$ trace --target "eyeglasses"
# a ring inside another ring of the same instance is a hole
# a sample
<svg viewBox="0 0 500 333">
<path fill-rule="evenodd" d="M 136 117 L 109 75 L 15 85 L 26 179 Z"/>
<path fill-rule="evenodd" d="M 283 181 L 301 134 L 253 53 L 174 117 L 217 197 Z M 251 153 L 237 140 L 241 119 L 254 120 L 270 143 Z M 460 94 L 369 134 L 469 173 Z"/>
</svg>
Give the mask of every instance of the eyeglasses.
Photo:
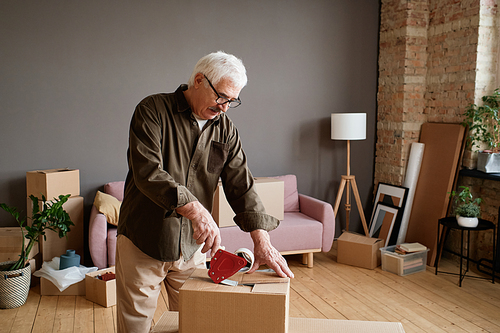
<svg viewBox="0 0 500 333">
<path fill-rule="evenodd" d="M 216 103 L 219 105 L 223 105 L 227 103 L 230 109 L 231 108 L 235 108 L 242 104 L 240 98 L 232 99 L 231 100 L 220 95 L 216 90 L 208 78 L 204 75 L 210 86 L 217 96 Z"/>
</svg>

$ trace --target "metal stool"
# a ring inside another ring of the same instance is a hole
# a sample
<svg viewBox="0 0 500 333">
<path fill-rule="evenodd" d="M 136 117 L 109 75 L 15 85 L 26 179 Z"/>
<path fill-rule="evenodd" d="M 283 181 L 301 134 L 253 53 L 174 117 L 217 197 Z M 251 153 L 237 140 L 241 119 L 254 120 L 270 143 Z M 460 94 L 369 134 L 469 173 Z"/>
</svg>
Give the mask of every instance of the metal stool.
<svg viewBox="0 0 500 333">
<path fill-rule="evenodd" d="M 479 223 L 477 227 L 473 228 L 463 227 L 458 224 L 455 217 L 446 217 L 439 219 L 438 227 L 438 237 L 440 240 L 438 246 L 438 253 L 435 265 L 435 274 L 442 273 L 459 276 L 459 285 L 461 288 L 462 281 L 469 270 L 470 252 L 470 231 L 493 230 L 493 267 L 496 267 L 496 227 L 494 223 L 483 219 L 479 219 Z M 461 230 L 461 240 L 460 263 L 460 270 L 459 274 L 450 272 L 438 271 L 438 267 L 441 254 L 445 241 L 450 229 L 456 229 Z M 467 232 L 467 254 L 464 258 L 464 232 Z M 463 269 L 463 259 L 465 258 L 467 261 L 465 272 Z M 492 271 L 492 283 L 495 283 L 495 270 Z M 489 280 L 490 278 L 471 276 L 468 277 L 480 279 L 485 279 Z M 443 228 L 439 238 L 439 231 L 441 225 Z"/>
</svg>

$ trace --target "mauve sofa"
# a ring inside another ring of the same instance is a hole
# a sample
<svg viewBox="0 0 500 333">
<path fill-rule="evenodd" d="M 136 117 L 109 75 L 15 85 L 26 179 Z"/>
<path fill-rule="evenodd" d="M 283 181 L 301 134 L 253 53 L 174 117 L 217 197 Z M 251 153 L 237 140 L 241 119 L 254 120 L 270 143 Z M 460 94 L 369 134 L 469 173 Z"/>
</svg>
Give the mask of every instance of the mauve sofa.
<svg viewBox="0 0 500 333">
<path fill-rule="evenodd" d="M 331 248 L 334 237 L 335 223 L 334 213 L 331 204 L 297 192 L 296 175 L 274 177 L 284 181 L 285 194 L 284 217 L 277 229 L 270 231 L 271 242 L 282 255 L 303 254 L 303 263 L 309 267 L 313 267 L 313 252 L 328 252 Z M 89 248 L 93 263 L 100 269 L 115 265 L 116 243 L 116 227 L 108 223 L 105 216 L 99 212 L 93 205 L 90 217 L 89 232 Z M 236 226 L 224 227 L 220 229 L 223 247 L 229 252 L 233 252 L 240 248 L 247 248 L 253 251 L 253 243 L 249 234 L 242 231 Z M 124 181 L 107 183 L 104 187 L 104 192 L 116 197 L 119 201 L 123 200 Z"/>
</svg>

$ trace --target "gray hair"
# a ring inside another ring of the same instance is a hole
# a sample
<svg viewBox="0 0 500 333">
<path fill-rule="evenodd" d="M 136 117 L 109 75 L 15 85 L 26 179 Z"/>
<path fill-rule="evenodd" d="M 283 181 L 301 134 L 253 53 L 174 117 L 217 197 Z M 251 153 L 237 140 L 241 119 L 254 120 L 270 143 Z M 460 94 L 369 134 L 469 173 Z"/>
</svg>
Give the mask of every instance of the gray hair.
<svg viewBox="0 0 500 333">
<path fill-rule="evenodd" d="M 232 82 L 236 88 L 243 88 L 247 83 L 246 70 L 241 60 L 234 56 L 235 55 L 228 54 L 222 51 L 217 51 L 219 52 L 212 53 L 205 56 L 200 59 L 194 68 L 193 72 L 188 82 L 188 87 L 193 86 L 195 77 L 198 73 L 204 74 L 211 82 L 214 85 L 218 84 L 222 78 L 227 78 L 232 81 Z"/>
</svg>

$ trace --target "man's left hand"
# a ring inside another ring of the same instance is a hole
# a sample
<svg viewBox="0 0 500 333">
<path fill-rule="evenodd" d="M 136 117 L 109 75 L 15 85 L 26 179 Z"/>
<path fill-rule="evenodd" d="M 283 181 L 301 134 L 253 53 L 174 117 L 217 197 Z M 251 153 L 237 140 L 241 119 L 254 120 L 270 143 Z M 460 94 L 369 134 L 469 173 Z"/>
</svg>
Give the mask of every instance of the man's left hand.
<svg viewBox="0 0 500 333">
<path fill-rule="evenodd" d="M 252 239 L 254 243 L 254 252 L 255 260 L 253 265 L 247 273 L 252 273 L 257 270 L 260 266 L 265 264 L 275 271 L 280 277 L 288 277 L 293 278 L 294 276 L 293 272 L 289 268 L 286 261 L 282 255 L 271 244 L 269 235 L 267 231 L 260 229 L 250 232 Z"/>
</svg>

